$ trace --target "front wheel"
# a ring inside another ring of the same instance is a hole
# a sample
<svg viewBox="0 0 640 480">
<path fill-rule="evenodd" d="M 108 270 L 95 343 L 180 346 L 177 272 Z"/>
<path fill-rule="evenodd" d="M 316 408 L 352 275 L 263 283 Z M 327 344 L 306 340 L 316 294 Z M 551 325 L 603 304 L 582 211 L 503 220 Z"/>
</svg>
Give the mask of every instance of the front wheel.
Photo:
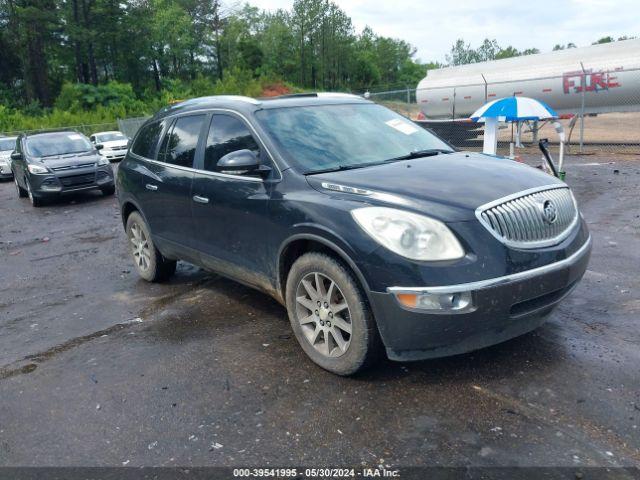
<svg viewBox="0 0 640 480">
<path fill-rule="evenodd" d="M 14 182 L 18 196 L 19 198 L 23 198 L 27 197 L 27 193 L 25 189 L 20 186 L 18 182 L 17 176 L 14 172 Z"/>
<path fill-rule="evenodd" d="M 295 261 L 288 275 L 286 286 L 286 300 L 289 317 L 294 333 L 303 350 L 314 362 L 323 368 L 339 375 L 351 375 L 371 365 L 380 355 L 382 346 L 371 311 L 358 284 L 349 271 L 339 262 L 327 255 L 313 252 L 305 254 Z"/>
<path fill-rule="evenodd" d="M 134 264 L 139 275 L 144 279 L 151 282 L 159 282 L 167 279 L 176 272 L 176 261 L 165 259 L 155 246 L 152 240 L 148 226 L 142 217 L 138 212 L 134 212 L 129 215 L 126 225 L 126 231 L 129 242 L 130 251 Z"/>
<path fill-rule="evenodd" d="M 41 198 L 35 196 L 32 191 L 29 180 L 27 179 L 26 178 L 27 195 L 32 206 L 37 208 L 42 206 L 43 202 Z"/>
</svg>

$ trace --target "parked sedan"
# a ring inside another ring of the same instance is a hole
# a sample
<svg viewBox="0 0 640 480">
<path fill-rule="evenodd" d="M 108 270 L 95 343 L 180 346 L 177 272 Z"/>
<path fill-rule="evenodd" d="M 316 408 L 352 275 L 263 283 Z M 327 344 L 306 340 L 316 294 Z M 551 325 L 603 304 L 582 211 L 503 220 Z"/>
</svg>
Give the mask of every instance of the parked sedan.
<svg viewBox="0 0 640 480">
<path fill-rule="evenodd" d="M 118 131 L 107 131 L 105 132 L 99 132 L 90 136 L 90 141 L 96 146 L 100 145 L 103 147 L 99 150 L 99 154 L 110 161 L 121 161 L 125 156 L 128 148 L 129 140 L 124 134 Z"/>
<path fill-rule="evenodd" d="M 322 368 L 347 376 L 371 364 L 383 350 L 391 360 L 417 360 L 458 354 L 501 342 L 538 328 L 577 284 L 587 268 L 591 246 L 590 235 L 569 186 L 556 178 L 522 164 L 482 154 L 456 151 L 437 137 L 389 109 L 355 96 L 316 94 L 258 101 L 241 97 L 211 97 L 189 101 L 164 109 L 141 128 L 118 172 L 119 199 L 131 257 L 139 274 L 148 281 L 160 281 L 173 273 L 180 258 L 267 292 L 286 306 L 293 332 L 305 353 Z"/>
<path fill-rule="evenodd" d="M 13 176 L 11 168 L 11 153 L 15 150 L 17 137 L 0 137 L 0 178 L 10 178 Z"/>
<path fill-rule="evenodd" d="M 97 150 L 84 135 L 71 131 L 60 131 L 19 136 L 16 143 L 16 150 L 11 154 L 14 179 L 18 195 L 22 197 L 28 197 L 34 207 L 40 206 L 43 200 L 68 193 L 86 190 L 99 189 L 106 195 L 112 195 L 115 191 L 113 170 L 108 160 L 100 156 Z"/>
</svg>

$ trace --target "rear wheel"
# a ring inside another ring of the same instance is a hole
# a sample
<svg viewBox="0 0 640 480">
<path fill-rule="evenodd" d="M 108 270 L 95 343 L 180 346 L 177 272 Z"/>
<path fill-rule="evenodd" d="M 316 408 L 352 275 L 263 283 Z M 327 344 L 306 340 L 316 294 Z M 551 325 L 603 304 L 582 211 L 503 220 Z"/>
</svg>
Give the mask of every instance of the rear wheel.
<svg viewBox="0 0 640 480">
<path fill-rule="evenodd" d="M 19 198 L 23 198 L 27 197 L 27 193 L 25 189 L 20 186 L 18 182 L 17 176 L 14 172 L 14 182 L 18 196 Z"/>
<path fill-rule="evenodd" d="M 126 227 L 126 231 L 129 242 L 130 251 L 134 264 L 139 275 L 144 279 L 151 282 L 159 282 L 167 279 L 175 273 L 177 261 L 165 259 L 157 249 L 153 243 L 148 226 L 142 217 L 138 212 L 133 212 L 128 216 Z"/>
<path fill-rule="evenodd" d="M 298 341 L 305 352 L 315 363 L 327 370 L 340 375 L 351 375 L 367 367 L 379 358 L 382 346 L 371 311 L 358 284 L 349 271 L 340 263 L 330 256 L 319 253 L 307 253 L 299 258 L 293 265 L 288 275 L 286 287 L 287 308 L 292 328 Z"/>
</svg>

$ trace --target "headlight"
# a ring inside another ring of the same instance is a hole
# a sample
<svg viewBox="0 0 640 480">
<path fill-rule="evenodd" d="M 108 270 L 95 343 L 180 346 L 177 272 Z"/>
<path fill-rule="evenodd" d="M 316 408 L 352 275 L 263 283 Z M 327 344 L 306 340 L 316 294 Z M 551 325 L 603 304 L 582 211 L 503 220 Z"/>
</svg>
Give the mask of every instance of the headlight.
<svg viewBox="0 0 640 480">
<path fill-rule="evenodd" d="M 28 167 L 29 172 L 33 174 L 45 174 L 49 173 L 48 169 L 45 167 L 40 165 L 34 164 L 29 164 Z"/>
<path fill-rule="evenodd" d="M 108 159 L 106 158 L 100 158 L 97 163 L 99 165 L 97 166 L 102 166 L 109 165 L 110 163 Z"/>
<path fill-rule="evenodd" d="M 435 219 L 401 210 L 383 207 L 365 207 L 350 211 L 352 216 L 361 228 L 381 245 L 398 254 L 409 259 L 426 261 L 449 260 L 462 258 L 466 254 L 457 239 L 447 226 Z"/>
</svg>

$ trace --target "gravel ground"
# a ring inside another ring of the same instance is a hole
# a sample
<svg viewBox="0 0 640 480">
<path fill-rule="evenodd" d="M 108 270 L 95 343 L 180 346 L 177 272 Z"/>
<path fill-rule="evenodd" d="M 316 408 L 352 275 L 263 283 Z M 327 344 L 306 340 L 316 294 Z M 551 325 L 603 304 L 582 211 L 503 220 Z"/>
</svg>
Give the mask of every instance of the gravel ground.
<svg viewBox="0 0 640 480">
<path fill-rule="evenodd" d="M 152 286 L 138 279 L 130 263 L 115 197 L 87 193 L 36 209 L 16 196 L 12 182 L 1 183 L 2 224 L 0 235 L 0 466 L 278 465 L 337 466 L 355 465 L 534 466 L 640 466 L 640 279 L 640 159 L 589 157 L 568 159 L 568 181 L 574 189 L 595 241 L 590 267 L 579 287 L 562 303 L 544 326 L 532 333 L 497 346 L 452 358 L 405 364 L 386 361 L 357 378 L 340 378 L 319 369 L 308 361 L 292 337 L 284 309 L 269 297 L 182 262 L 170 283 Z"/>
</svg>

